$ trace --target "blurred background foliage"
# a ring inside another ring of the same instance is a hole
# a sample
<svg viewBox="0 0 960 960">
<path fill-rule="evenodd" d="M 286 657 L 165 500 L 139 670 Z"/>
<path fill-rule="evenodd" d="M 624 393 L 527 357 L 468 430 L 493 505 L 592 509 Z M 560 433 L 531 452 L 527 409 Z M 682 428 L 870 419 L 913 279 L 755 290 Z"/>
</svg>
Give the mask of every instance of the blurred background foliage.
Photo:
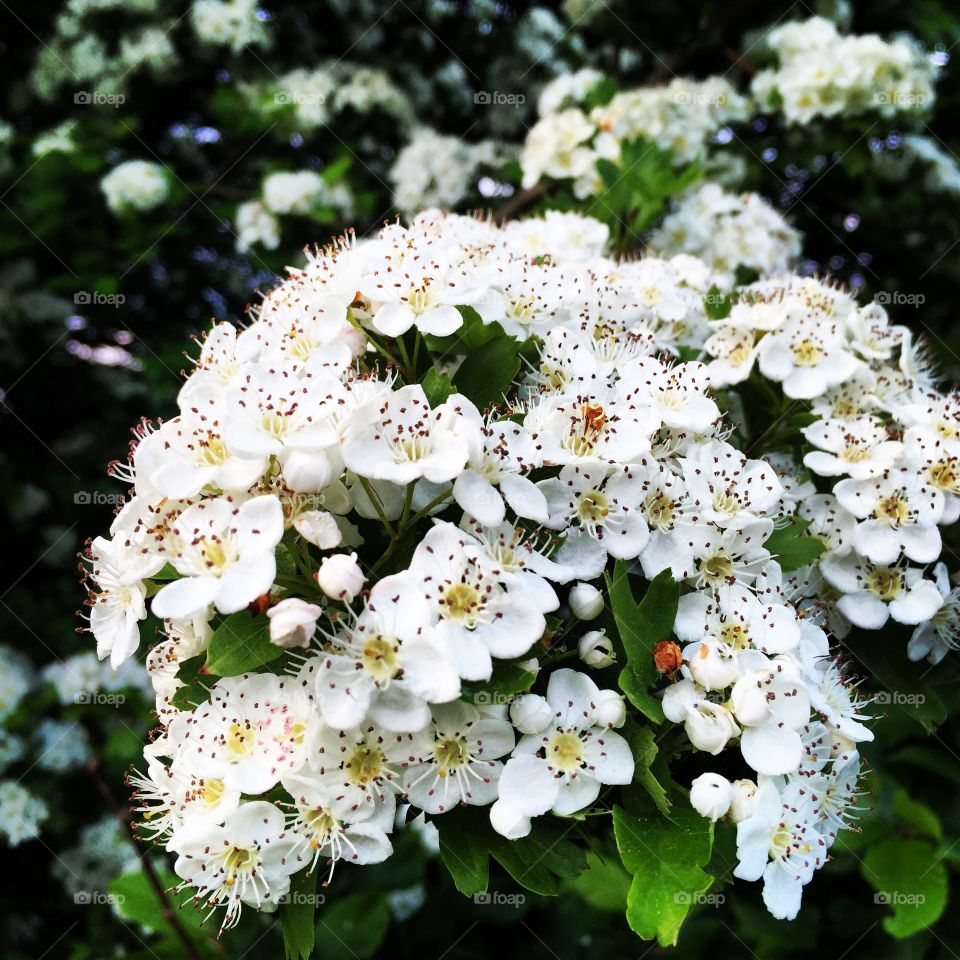
<svg viewBox="0 0 960 960">
<path fill-rule="evenodd" d="M 86 537 L 108 525 L 119 486 L 105 475 L 138 418 L 170 412 L 192 337 L 213 318 L 243 320 L 245 306 L 310 244 L 354 225 L 361 235 L 398 212 L 390 169 L 412 131 L 423 125 L 473 144 L 490 139 L 517 149 L 536 117 L 537 92 L 553 76 L 587 65 L 602 70 L 621 88 L 720 73 L 744 90 L 756 68 L 750 38 L 772 22 L 823 13 L 854 32 L 911 33 L 943 60 L 935 110 L 914 124 L 952 154 L 957 146 L 960 89 L 951 58 L 960 36 L 960 11 L 946 0 L 841 4 L 570 0 L 557 6 L 483 0 L 333 0 L 327 3 L 244 2 L 251 41 L 237 45 L 202 38 L 195 4 L 167 0 L 0 3 L 0 98 L 0 405 L 7 569 L 0 594 L 4 673 L 0 691 L 2 777 L 26 788 L 46 809 L 37 838 L 4 848 L 7 905 L 0 926 L 6 957 L 276 957 L 282 947 L 275 919 L 245 911 L 240 929 L 221 943 L 185 909 L 173 924 L 154 888 L 170 884 L 170 866 L 129 839 L 124 778 L 151 723 L 151 698 L 135 675 L 110 679 L 89 664 L 90 639 L 74 634 L 81 597 L 75 559 Z M 682 932 L 677 955 L 804 956 L 955 957 L 960 950 L 960 919 L 947 903 L 950 872 L 960 865 L 960 732 L 956 665 L 947 661 L 935 671 L 905 662 L 906 635 L 889 628 L 870 650 L 847 651 L 868 689 L 880 692 L 869 796 L 863 799 L 862 832 L 845 835 L 793 923 L 778 923 L 765 914 L 755 885 L 724 889 L 724 903 L 699 906 Z M 923 294 L 924 304 L 891 309 L 892 318 L 924 332 L 950 379 L 960 378 L 960 329 L 954 319 L 960 244 L 957 191 L 937 191 L 903 158 L 899 122 L 872 117 L 827 122 L 800 131 L 763 117 L 735 128 L 730 147 L 747 162 L 744 182 L 770 198 L 803 233 L 807 272 L 829 273 L 863 290 Z M 455 892 L 429 836 L 412 829 L 400 839 L 400 854 L 375 871 L 340 869 L 318 913 L 319 957 L 557 957 L 646 955 L 623 921 L 624 876 L 599 858 L 571 892 L 554 899 L 534 896 L 499 874 L 494 885 L 511 903 L 472 903 Z M 282 217 L 277 244 L 238 250 L 237 206 L 257 201 L 265 176 L 284 170 L 312 170 L 324 178 L 331 202 Z M 158 208 L 114 215 L 99 184 L 109 170 L 132 158 L 159 163 L 168 176 L 168 198 Z M 277 92 L 290 72 L 333 62 L 337 76 L 321 123 L 309 122 Z M 495 208 L 522 200 L 517 162 L 501 162 L 494 175 L 469 174 L 460 208 Z M 926 905 L 920 913 L 877 902 L 878 889 L 922 889 Z M 354 101 L 338 104 L 337 94 L 360 69 L 375 68 Z M 8 790 L 0 798 L 0 819 L 15 817 L 24 799 Z M 723 877 L 736 860 L 720 841 L 711 870 Z M 66 660 L 76 675 L 71 681 L 45 667 Z M 71 146 L 50 149 L 51 130 Z M 514 102 L 483 102 L 492 90 Z"/>
</svg>

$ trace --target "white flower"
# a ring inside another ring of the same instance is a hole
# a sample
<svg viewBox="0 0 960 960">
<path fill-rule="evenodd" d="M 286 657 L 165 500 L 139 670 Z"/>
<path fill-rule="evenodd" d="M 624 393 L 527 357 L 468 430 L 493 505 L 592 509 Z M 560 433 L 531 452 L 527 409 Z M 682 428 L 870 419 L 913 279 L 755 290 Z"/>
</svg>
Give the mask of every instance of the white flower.
<svg viewBox="0 0 960 960">
<path fill-rule="evenodd" d="M 756 804 L 756 798 L 758 789 L 757 784 L 748 779 L 738 779 L 731 784 L 731 794 L 729 814 L 734 823 L 739 823 L 753 815 Z"/>
<path fill-rule="evenodd" d="M 139 621 L 146 618 L 145 598 L 146 592 L 142 580 L 156 573 L 163 566 L 163 559 L 135 547 L 119 538 L 110 541 L 98 537 L 91 544 L 89 554 L 89 577 L 96 589 L 90 591 L 90 629 L 97 642 L 97 655 L 101 660 L 109 656 L 114 670 L 132 655 L 139 645 Z"/>
<path fill-rule="evenodd" d="M 452 482 L 462 471 L 468 459 L 478 428 L 474 422 L 461 415 L 458 409 L 459 396 L 455 394 L 438 407 L 431 409 L 421 386 L 414 384 L 395 391 L 385 400 L 374 423 L 357 425 L 348 429 L 343 439 L 341 451 L 345 464 L 358 475 L 404 485 L 421 477 L 435 483 Z"/>
<path fill-rule="evenodd" d="M 908 646 L 908 655 L 911 660 L 919 660 L 925 657 L 932 663 L 937 664 L 952 650 L 957 649 L 960 644 L 960 587 L 951 586 L 946 565 L 939 562 L 933 570 L 935 584 L 942 598 L 942 604 L 926 622 L 922 622 L 914 631 Z"/>
<path fill-rule="evenodd" d="M 737 824 L 737 847 L 738 863 L 734 871 L 734 876 L 747 880 L 764 879 L 763 900 L 769 911 L 778 919 L 793 919 L 799 911 L 803 888 L 826 857 L 827 843 L 815 830 L 818 815 L 810 791 L 800 786 L 789 786 L 782 797 L 771 780 L 762 780 L 753 802 L 754 808 L 752 814 Z"/>
<path fill-rule="evenodd" d="M 690 794 L 691 805 L 703 816 L 715 821 L 726 815 L 731 805 L 733 792 L 730 781 L 716 773 L 704 773 L 698 777 L 691 783 Z"/>
<path fill-rule="evenodd" d="M 890 617 L 901 623 L 915 625 L 931 618 L 942 605 L 942 596 L 933 581 L 923 579 L 923 570 L 899 565 L 874 564 L 853 554 L 839 557 L 833 554 L 822 557 L 820 567 L 825 579 L 844 594 L 837 602 L 838 610 L 854 624 L 865 629 L 880 629 Z"/>
<path fill-rule="evenodd" d="M 584 582 L 577 582 L 570 590 L 568 597 L 568 603 L 573 614 L 578 620 L 589 621 L 595 619 L 603 612 L 605 604 L 602 593 L 592 584 Z"/>
<path fill-rule="evenodd" d="M 562 668 L 550 676 L 546 697 L 553 712 L 550 724 L 538 733 L 525 735 L 518 743 L 500 778 L 499 799 L 493 810 L 500 806 L 527 819 L 552 811 L 561 815 L 569 815 L 593 803 L 598 796 L 602 784 L 626 784 L 633 779 L 634 761 L 628 744 L 622 737 L 597 723 L 596 706 L 599 690 L 586 675 Z M 498 824 L 491 810 L 492 822 L 497 829 Z"/>
<path fill-rule="evenodd" d="M 546 625 L 543 613 L 524 593 L 521 582 L 507 586 L 474 557 L 475 541 L 450 523 L 438 523 L 425 537 L 415 551 L 409 572 L 419 581 L 421 594 L 427 597 L 438 623 L 438 630 L 456 662 L 461 677 L 473 680 L 486 680 L 492 672 L 492 657 L 507 658 L 523 656 L 543 634 Z"/>
<path fill-rule="evenodd" d="M 357 553 L 329 555 L 322 560 L 316 576 L 317 583 L 326 595 L 332 599 L 351 602 L 363 588 L 365 577 L 357 561 Z"/>
<path fill-rule="evenodd" d="M 276 250 L 280 241 L 280 228 L 277 219 L 272 215 L 264 204 L 258 201 L 248 201 L 239 205 L 236 214 L 236 228 L 237 234 L 236 245 L 238 253 L 247 253 L 254 245 L 260 245 L 269 250 Z"/>
<path fill-rule="evenodd" d="M 221 930 L 238 923 L 243 903 L 265 912 L 275 910 L 289 889 L 289 877 L 302 866 L 292 854 L 295 839 L 284 832 L 284 816 L 277 807 L 264 801 L 245 802 L 219 826 L 188 824 L 175 832 L 167 846 L 178 855 L 174 867 L 176 874 L 197 890 L 193 898 L 207 908 L 226 906 L 226 913 Z"/>
<path fill-rule="evenodd" d="M 430 714 L 427 704 L 454 700 L 460 693 L 458 673 L 445 639 L 432 624 L 432 612 L 414 574 L 404 573 L 382 579 L 371 590 L 363 611 L 352 625 L 348 623 L 333 639 L 330 652 L 307 662 L 304 667 L 305 674 L 313 677 L 317 701 L 325 722 L 337 729 L 347 729 L 359 725 L 366 716 L 390 731 L 408 732 L 421 729 L 429 722 Z"/>
<path fill-rule="evenodd" d="M 177 757 L 190 772 L 200 777 L 221 780 L 225 786 L 239 789 L 246 794 L 261 794 L 278 783 L 282 776 L 297 772 L 307 761 L 306 739 L 311 727 L 321 721 L 310 698 L 294 679 L 267 674 L 248 674 L 219 680 L 211 689 L 209 701 L 200 705 L 184 719 Z M 174 738 L 174 732 L 168 728 L 168 737 Z"/>
<path fill-rule="evenodd" d="M 152 601 L 152 612 L 159 617 L 187 617 L 203 612 L 211 603 L 222 613 L 231 613 L 241 610 L 271 588 L 276 572 L 275 549 L 283 534 L 283 510 L 276 496 L 266 495 L 245 501 L 239 507 L 228 497 L 203 501 L 184 510 L 175 520 L 173 526 L 177 546 L 169 560 L 182 577 L 161 588 Z"/>
<path fill-rule="evenodd" d="M 944 498 L 941 491 L 927 485 L 921 477 L 907 469 L 887 470 L 881 475 L 870 479 L 858 480 L 851 478 L 840 481 L 834 488 L 838 503 L 860 520 L 853 534 L 853 547 L 874 564 L 894 564 L 902 555 L 918 563 L 934 562 L 939 556 L 943 545 L 937 525 L 943 516 Z"/>
<path fill-rule="evenodd" d="M 313 870 L 321 858 L 330 864 L 329 881 L 337 861 L 342 860 L 360 865 L 379 863 L 388 858 L 393 851 L 387 832 L 392 827 L 393 803 L 378 807 L 370 805 L 357 805 L 349 795 L 345 795 L 332 785 L 321 783 L 311 778 L 296 775 L 284 778 L 283 785 L 294 799 L 292 815 L 287 820 L 284 838 L 288 845 L 291 874 L 303 867 Z"/>
<path fill-rule="evenodd" d="M 876 417 L 866 416 L 851 420 L 829 419 L 820 420 L 802 429 L 803 436 L 820 450 L 808 452 L 804 457 L 804 464 L 812 471 L 822 476 L 836 476 L 845 474 L 855 479 L 862 479 L 880 474 L 895 463 L 903 448 L 902 443 L 890 439 L 887 431 Z"/>
<path fill-rule="evenodd" d="M 293 172 L 279 172 L 271 174 L 264 180 L 262 188 L 263 201 L 267 209 L 275 214 L 307 214 L 322 201 L 327 190 L 326 183 L 320 175 L 310 170 Z"/>
<path fill-rule="evenodd" d="M 316 630 L 317 622 L 322 613 L 322 608 L 294 597 L 288 597 L 268 609 L 267 614 L 270 620 L 269 630 L 271 642 L 278 646 L 287 649 L 308 647 Z"/>
<path fill-rule="evenodd" d="M 499 759 L 514 748 L 514 731 L 507 720 L 488 715 L 476 707 L 459 701 L 435 706 L 431 723 L 419 736 L 414 747 L 415 758 L 408 768 L 404 780 L 404 790 L 411 803 L 427 813 L 436 814 L 446 812 L 461 803 L 472 805 L 488 805 L 497 795 L 497 786 L 503 766 Z"/>
<path fill-rule="evenodd" d="M 110 171 L 102 180 L 100 185 L 110 210 L 116 214 L 122 214 L 135 211 L 144 212 L 151 210 L 163 203 L 167 199 L 171 186 L 164 168 L 155 163 L 141 160 L 133 160 L 122 163 Z"/>
<path fill-rule="evenodd" d="M 641 507 L 647 492 L 643 473 L 634 474 L 630 467 L 619 468 L 597 465 L 570 465 L 562 469 L 557 478 L 542 481 L 538 486 L 546 499 L 549 511 L 547 526 L 565 532 L 565 541 L 557 555 L 557 562 L 572 566 L 585 578 L 597 577 L 602 573 L 608 555 L 619 558 L 630 559 L 637 557 L 647 543 L 649 530 Z"/>
<path fill-rule="evenodd" d="M 532 734 L 541 732 L 550 722 L 552 715 L 552 711 L 548 702 L 544 697 L 536 694 L 524 694 L 514 699 L 510 706 L 510 718 L 515 728 L 524 734 Z"/>
</svg>

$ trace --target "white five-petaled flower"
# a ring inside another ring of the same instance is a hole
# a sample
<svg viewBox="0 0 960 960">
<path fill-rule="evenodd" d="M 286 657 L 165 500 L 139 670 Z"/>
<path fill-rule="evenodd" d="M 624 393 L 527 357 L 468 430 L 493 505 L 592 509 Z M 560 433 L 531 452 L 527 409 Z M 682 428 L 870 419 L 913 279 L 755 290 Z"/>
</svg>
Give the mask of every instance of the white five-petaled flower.
<svg viewBox="0 0 960 960">
<path fill-rule="evenodd" d="M 549 721 L 540 729 L 521 738 L 512 757 L 507 761 L 500 781 L 499 798 L 491 809 L 491 822 L 498 831 L 510 837 L 520 837 L 530 831 L 530 819 L 550 811 L 562 815 L 569 815 L 593 803 L 599 795 L 602 784 L 628 784 L 633 778 L 634 760 L 627 742 L 620 735 L 597 723 L 596 714 L 600 692 L 595 683 L 584 674 L 568 669 L 561 669 L 552 674 L 548 683 L 546 698 L 551 710 Z"/>
<path fill-rule="evenodd" d="M 211 603 L 222 613 L 231 613 L 241 610 L 271 588 L 276 574 L 275 549 L 284 532 L 283 511 L 279 500 L 274 495 L 263 495 L 247 500 L 238 506 L 230 497 L 204 500 L 184 510 L 173 523 L 174 541 L 170 561 L 181 577 L 161 588 L 152 601 L 152 610 L 157 617 L 181 618 L 204 612 Z"/>
</svg>

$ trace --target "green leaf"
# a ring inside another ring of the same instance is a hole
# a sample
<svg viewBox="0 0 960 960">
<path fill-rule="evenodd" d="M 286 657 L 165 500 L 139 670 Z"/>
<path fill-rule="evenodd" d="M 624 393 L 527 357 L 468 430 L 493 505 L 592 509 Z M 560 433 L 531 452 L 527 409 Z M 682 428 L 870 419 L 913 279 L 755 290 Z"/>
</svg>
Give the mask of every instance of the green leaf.
<svg viewBox="0 0 960 960">
<path fill-rule="evenodd" d="M 213 633 L 207 652 L 207 670 L 219 676 L 235 676 L 255 669 L 278 658 L 284 652 L 281 648 L 270 642 L 267 617 L 254 616 L 247 611 L 240 611 L 227 617 Z"/>
<path fill-rule="evenodd" d="M 494 660 L 495 665 L 490 679 L 485 681 L 464 681 L 461 685 L 461 699 L 480 705 L 489 705 L 506 703 L 516 694 L 528 690 L 537 677 L 523 668 L 517 661 Z"/>
<path fill-rule="evenodd" d="M 422 380 L 422 386 L 430 406 L 434 408 L 441 405 L 450 395 L 454 393 L 455 389 L 449 377 L 435 368 L 431 367 Z"/>
<path fill-rule="evenodd" d="M 658 724 L 664 722 L 664 716 L 661 703 L 656 697 L 649 693 L 647 684 L 629 664 L 621 670 L 618 679 L 618 685 L 629 701 L 649 719 Z"/>
<path fill-rule="evenodd" d="M 518 343 L 515 339 L 504 335 L 491 340 L 469 354 L 463 361 L 454 378 L 457 389 L 480 409 L 500 401 L 519 370 Z"/>
<path fill-rule="evenodd" d="M 151 581 L 169 581 L 178 579 L 181 576 L 171 563 L 166 563 L 160 570 L 149 578 Z"/>
<path fill-rule="evenodd" d="M 676 807 L 671 821 L 654 811 L 645 816 L 636 816 L 614 806 L 614 831 L 622 862 L 633 878 L 628 894 L 626 916 L 631 929 L 645 940 L 656 939 L 661 946 L 676 945 L 680 927 L 696 898 L 711 886 L 714 879 L 701 868 L 710 861 L 712 842 L 712 824 L 689 807 Z"/>
<path fill-rule="evenodd" d="M 704 296 L 704 310 L 709 320 L 719 320 L 724 319 L 730 315 L 732 308 L 732 303 L 730 297 L 726 294 L 722 293 L 716 285 L 712 285 Z"/>
<path fill-rule="evenodd" d="M 281 914 L 285 960 L 309 960 L 314 948 L 315 938 L 315 916 L 317 900 L 316 894 L 317 871 L 303 870 L 291 879 L 290 891 L 281 909 Z"/>
<path fill-rule="evenodd" d="M 468 354 L 488 342 L 503 334 L 502 327 L 497 323 L 485 323 L 477 311 L 473 307 L 458 304 L 457 308 L 463 319 L 463 325 L 451 335 L 441 337 L 426 335 L 427 345 L 433 355 L 434 362 L 453 356 Z"/>
<path fill-rule="evenodd" d="M 586 902 L 599 909 L 618 912 L 626 910 L 628 893 L 632 878 L 615 858 L 602 858 L 595 850 L 586 853 L 587 869 L 577 877 L 569 882 L 570 887 L 578 893 Z"/>
<path fill-rule="evenodd" d="M 627 563 L 618 559 L 612 575 L 605 574 L 614 619 L 631 668 L 637 680 L 648 687 L 654 685 L 659 676 L 654 660 L 654 650 L 657 643 L 671 636 L 679 602 L 679 586 L 673 579 L 669 569 L 663 571 L 651 581 L 643 598 L 638 604 L 635 600 L 629 581 Z"/>
<path fill-rule="evenodd" d="M 940 844 L 944 838 L 942 825 L 940 819 L 932 809 L 924 804 L 910 797 L 906 790 L 900 788 L 894 793 L 893 806 L 895 815 L 910 832 L 924 836 Z"/>
<path fill-rule="evenodd" d="M 947 873 L 935 846 L 928 841 L 891 838 L 872 846 L 865 855 L 862 867 L 863 875 L 876 891 L 875 902 L 892 908 L 893 915 L 885 917 L 883 924 L 889 934 L 898 939 L 908 937 L 936 922 L 944 911 L 947 899 Z"/>
<path fill-rule="evenodd" d="M 369 891 L 338 898 L 329 906 L 322 906 L 318 914 L 316 928 L 316 954 L 324 960 L 368 960 L 376 954 L 388 932 L 391 921 L 391 914 L 385 898 L 380 891 Z"/>
<path fill-rule="evenodd" d="M 166 906 L 142 870 L 134 870 L 115 878 L 109 885 L 109 893 L 114 897 L 117 911 L 124 918 L 156 932 L 162 932 L 171 937 L 175 936 Z M 188 897 L 181 904 L 177 897 L 168 894 L 170 904 L 181 927 L 200 943 L 207 939 L 201 928 L 204 914 L 194 909 Z M 170 871 L 161 870 L 157 875 L 163 890 L 169 890 L 180 882 Z"/>
<path fill-rule="evenodd" d="M 817 538 L 805 535 L 805 531 L 809 526 L 809 520 L 796 516 L 788 518 L 787 524 L 776 528 L 764 545 L 778 561 L 784 572 L 790 572 L 815 561 L 825 548 L 823 542 Z"/>
<path fill-rule="evenodd" d="M 202 653 L 181 662 L 177 671 L 176 677 L 183 685 L 176 691 L 170 701 L 178 710 L 192 710 L 194 706 L 207 700 L 209 695 L 209 689 L 220 677 L 206 672 L 206 654 Z"/>
<path fill-rule="evenodd" d="M 641 784 L 654 803 L 658 810 L 666 816 L 671 816 L 671 802 L 663 785 L 658 781 L 651 768 L 657 757 L 658 750 L 653 729 L 647 726 L 640 726 L 630 720 L 621 731 L 628 741 L 635 760 L 634 782 Z"/>
<path fill-rule="evenodd" d="M 441 860 L 451 876 L 458 891 L 468 897 L 486 891 L 488 884 L 489 865 L 488 846 L 483 840 L 482 833 L 474 829 L 475 820 L 464 810 L 456 809 L 433 821 L 439 832 Z"/>
</svg>

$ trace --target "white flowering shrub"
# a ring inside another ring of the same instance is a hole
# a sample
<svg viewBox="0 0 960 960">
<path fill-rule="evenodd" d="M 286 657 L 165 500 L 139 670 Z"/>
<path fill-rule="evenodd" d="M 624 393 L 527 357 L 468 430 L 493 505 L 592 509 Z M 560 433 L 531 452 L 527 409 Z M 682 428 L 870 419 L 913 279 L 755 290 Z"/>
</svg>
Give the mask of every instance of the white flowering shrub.
<svg viewBox="0 0 960 960">
<path fill-rule="evenodd" d="M 623 868 L 648 895 L 627 903 L 629 924 L 640 934 L 673 943 L 687 909 L 663 910 L 663 898 L 708 894 L 718 881 L 707 872 L 715 820 L 736 828 L 736 878 L 762 882 L 764 904 L 776 919 L 797 916 L 803 891 L 850 820 L 862 769 L 857 744 L 872 739 L 865 699 L 837 658 L 836 640 L 895 621 L 917 627 L 905 656 L 938 659 L 957 644 L 957 601 L 941 563 L 940 526 L 957 518 L 957 399 L 938 390 L 917 341 L 876 306 L 860 307 L 843 289 L 789 275 L 721 293 L 710 266 L 689 255 L 620 261 L 606 257 L 607 228 L 590 218 L 558 213 L 504 225 L 429 211 L 362 242 L 349 237 L 316 252 L 259 303 L 246 329 L 219 323 L 205 337 L 172 419 L 139 428 L 130 459 L 113 470 L 134 487 L 109 532 L 89 545 L 90 623 L 100 657 L 124 664 L 156 622 L 161 636 L 146 656 L 160 725 L 132 782 L 143 831 L 173 854 L 179 889 L 231 927 L 246 908 L 282 911 L 289 949 L 314 901 L 289 897 L 335 881 L 339 861 L 373 867 L 388 859 L 405 820 L 423 818 L 439 830 L 441 858 L 463 894 L 483 893 L 491 856 L 522 885 L 546 894 L 587 869 L 587 855 L 615 839 Z M 644 865 L 646 836 L 670 845 L 697 888 L 664 863 L 652 882 Z M 700 758 L 688 800 L 663 766 L 682 745 Z M 770 395 L 766 428 L 752 408 L 737 415 L 752 388 Z M 659 737 L 675 726 L 672 748 L 658 758 Z"/>
</svg>

